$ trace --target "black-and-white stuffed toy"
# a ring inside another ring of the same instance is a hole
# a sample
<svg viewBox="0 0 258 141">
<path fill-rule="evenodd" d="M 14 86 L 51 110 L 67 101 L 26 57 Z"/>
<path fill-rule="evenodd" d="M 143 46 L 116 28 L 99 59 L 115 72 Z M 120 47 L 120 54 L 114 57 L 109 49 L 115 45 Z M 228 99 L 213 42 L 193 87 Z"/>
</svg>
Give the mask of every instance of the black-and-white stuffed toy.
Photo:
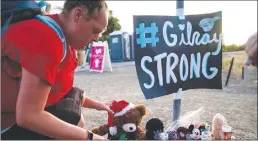
<svg viewBox="0 0 258 141">
<path fill-rule="evenodd" d="M 164 133 L 164 127 L 163 123 L 160 119 L 156 118 L 153 118 L 149 120 L 146 124 L 146 139 L 149 140 L 168 140 L 168 135 L 165 131 Z"/>
<path fill-rule="evenodd" d="M 191 140 L 201 140 L 201 127 L 194 126 L 192 123 L 189 127 L 190 137 Z"/>
</svg>

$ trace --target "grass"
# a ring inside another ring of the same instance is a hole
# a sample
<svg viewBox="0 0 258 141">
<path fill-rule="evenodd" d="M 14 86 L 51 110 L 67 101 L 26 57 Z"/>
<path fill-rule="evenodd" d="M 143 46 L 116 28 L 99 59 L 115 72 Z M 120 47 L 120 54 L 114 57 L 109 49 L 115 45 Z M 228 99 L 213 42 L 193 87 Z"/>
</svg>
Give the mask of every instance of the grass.
<svg viewBox="0 0 258 141">
<path fill-rule="evenodd" d="M 242 73 L 242 67 L 245 62 L 247 58 L 246 54 L 245 53 L 245 52 L 238 54 L 234 54 L 226 56 L 223 56 L 222 61 L 222 71 L 224 72 L 228 72 L 229 70 L 230 65 L 231 61 L 231 60 L 234 56 L 234 63 L 232 69 L 231 75 L 234 76 L 236 76 L 241 77 Z"/>
<path fill-rule="evenodd" d="M 224 45 L 223 43 L 222 47 L 222 51 L 225 52 L 241 51 L 243 51 L 245 49 L 244 45 L 238 45 L 234 44 L 230 45 Z"/>
</svg>

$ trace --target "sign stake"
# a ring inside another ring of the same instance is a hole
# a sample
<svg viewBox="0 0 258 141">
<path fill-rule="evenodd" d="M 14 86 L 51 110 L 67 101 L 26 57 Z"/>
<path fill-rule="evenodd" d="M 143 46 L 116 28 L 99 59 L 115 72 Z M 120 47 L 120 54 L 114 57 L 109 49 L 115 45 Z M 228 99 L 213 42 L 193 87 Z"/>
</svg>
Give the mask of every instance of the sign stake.
<svg viewBox="0 0 258 141">
<path fill-rule="evenodd" d="M 234 61 L 234 56 L 231 61 L 230 66 L 227 77 L 225 85 L 226 87 L 228 84 L 228 82 L 231 74 L 232 68 Z"/>
<path fill-rule="evenodd" d="M 174 120 L 172 120 L 174 124 L 173 126 L 177 128 L 178 121 L 180 117 L 181 106 L 182 92 L 183 94 L 182 89 L 183 88 L 179 88 L 178 92 L 176 93 L 174 93 L 174 97 L 172 98 L 174 99 L 173 104 L 173 116 L 172 114 L 173 119 Z M 182 0 L 177 0 L 176 9 L 176 13 L 179 18 L 179 20 L 181 20 L 185 19 L 184 14 L 184 1 Z"/>
</svg>

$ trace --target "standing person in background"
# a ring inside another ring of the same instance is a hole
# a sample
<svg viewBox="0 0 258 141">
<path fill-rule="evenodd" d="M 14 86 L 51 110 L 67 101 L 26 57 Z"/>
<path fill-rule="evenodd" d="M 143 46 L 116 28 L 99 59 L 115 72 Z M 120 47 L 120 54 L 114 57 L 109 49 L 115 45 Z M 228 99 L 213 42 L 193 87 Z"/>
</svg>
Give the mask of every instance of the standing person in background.
<svg viewBox="0 0 258 141">
<path fill-rule="evenodd" d="M 247 54 L 248 57 L 247 64 L 251 64 L 257 67 L 257 32 L 255 33 L 250 36 L 245 44 L 245 50 Z"/>
<path fill-rule="evenodd" d="M 108 25 L 108 9 L 105 0 L 84 1 L 80 0 L 66 0 L 64 4 L 64 8 L 60 14 L 49 15 L 61 28 L 64 33 L 67 43 L 67 53 L 62 63 L 61 61 L 64 49 L 61 41 L 54 30 L 47 25 L 39 20 L 35 19 L 31 19 L 11 24 L 4 33 L 1 38 L 1 83 L 1 139 L 23 139 L 21 140 L 33 139 L 37 140 L 42 139 L 81 139 L 85 140 L 98 139 L 106 139 L 102 137 L 91 133 L 90 131 L 83 129 L 84 125 L 83 116 L 81 118 L 80 107 L 89 108 L 106 111 L 113 113 L 109 107 L 109 103 L 101 103 L 89 98 L 84 95 L 82 90 L 73 87 L 74 75 L 74 71 L 78 64 L 75 56 L 77 50 L 84 49 L 87 45 L 93 41 L 97 41 L 100 35 Z M 87 125 L 91 121 L 85 121 Z M 71 100 L 72 98 L 77 99 L 77 101 Z M 65 109 L 70 109 L 68 113 Z"/>
</svg>

